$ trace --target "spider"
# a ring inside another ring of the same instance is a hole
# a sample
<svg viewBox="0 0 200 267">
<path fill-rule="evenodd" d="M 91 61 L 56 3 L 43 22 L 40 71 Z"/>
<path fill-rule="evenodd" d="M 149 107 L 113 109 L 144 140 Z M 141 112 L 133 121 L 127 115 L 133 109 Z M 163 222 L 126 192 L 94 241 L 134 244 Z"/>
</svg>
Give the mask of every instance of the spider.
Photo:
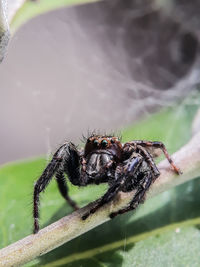
<svg viewBox="0 0 200 267">
<path fill-rule="evenodd" d="M 132 141 L 122 144 L 119 138 L 114 136 L 100 135 L 92 134 L 86 141 L 84 149 L 78 150 L 76 146 L 71 142 L 67 142 L 60 146 L 53 156 L 52 159 L 45 169 L 40 177 L 35 184 L 34 189 L 34 207 L 33 211 L 34 221 L 34 233 L 39 232 L 39 195 L 46 187 L 54 175 L 58 185 L 61 194 L 75 211 L 78 207 L 74 201 L 69 197 L 67 185 L 65 179 L 64 173 L 66 173 L 70 182 L 74 185 L 79 186 L 85 186 L 92 184 L 108 183 L 108 190 L 96 203 L 90 210 L 90 211 L 82 216 L 82 219 L 85 220 L 92 214 L 96 212 L 100 207 L 113 200 L 117 193 L 121 191 L 128 192 L 136 190 L 133 198 L 130 202 L 128 206 L 110 214 L 110 219 L 116 216 L 135 209 L 139 204 L 143 202 L 147 191 L 160 173 L 153 159 L 155 156 L 156 149 L 162 151 L 176 173 L 181 174 L 180 170 L 174 163 L 162 142 L 157 142 L 138 140 Z"/>
</svg>

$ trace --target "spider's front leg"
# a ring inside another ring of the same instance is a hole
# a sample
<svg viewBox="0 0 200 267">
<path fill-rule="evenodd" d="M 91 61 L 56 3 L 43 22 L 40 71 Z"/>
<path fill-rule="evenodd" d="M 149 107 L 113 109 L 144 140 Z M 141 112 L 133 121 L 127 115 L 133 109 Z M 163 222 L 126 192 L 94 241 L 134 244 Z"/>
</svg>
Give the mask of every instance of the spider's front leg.
<svg viewBox="0 0 200 267">
<path fill-rule="evenodd" d="M 121 166 L 123 165 L 117 167 L 115 173 L 115 179 L 112 184 L 104 195 L 99 199 L 94 207 L 88 212 L 82 216 L 83 221 L 84 220 L 88 218 L 91 214 L 93 214 L 100 208 L 104 205 L 113 200 L 114 198 L 121 189 L 121 186 L 122 188 L 124 182 L 129 178 L 131 172 L 131 176 L 132 174 L 133 176 L 139 167 L 142 161 L 142 158 L 138 158 L 140 157 L 129 160 L 128 162 L 125 166 Z"/>
<path fill-rule="evenodd" d="M 128 154 L 132 153 L 132 155 L 131 157 L 130 155 L 129 161 L 130 161 L 132 156 L 137 152 L 136 151 L 147 161 L 153 172 L 155 178 L 157 178 L 160 174 L 160 173 L 153 159 L 153 158 L 149 152 L 143 147 L 139 145 L 133 142 L 131 142 L 124 144 L 123 150 L 124 154 L 127 154 L 128 151 Z"/>
<path fill-rule="evenodd" d="M 108 190 L 101 199 L 98 200 L 96 205 L 88 212 L 83 215 L 82 218 L 84 220 L 86 220 L 90 215 L 94 213 L 101 207 L 112 200 L 116 195 L 119 192 L 120 188 L 120 180 L 118 180 L 115 184 L 110 187 L 109 188 Z"/>
<path fill-rule="evenodd" d="M 150 148 L 155 149 L 161 149 L 163 153 L 172 167 L 175 172 L 180 175 L 181 174 L 182 174 L 181 170 L 177 167 L 169 154 L 165 146 L 162 142 L 156 141 L 151 141 L 139 140 L 135 140 L 124 144 L 124 149 L 126 149 L 130 147 L 130 146 L 134 146 L 135 147 L 140 146 L 146 149 Z"/>
<path fill-rule="evenodd" d="M 66 143 L 59 148 L 54 155 L 52 159 L 45 169 L 40 177 L 35 184 L 34 189 L 34 206 L 33 210 L 34 224 L 34 233 L 37 233 L 39 230 L 39 194 L 44 191 L 46 187 L 51 180 L 54 174 L 56 174 L 56 178 L 58 185 L 60 191 L 62 195 L 73 208 L 77 208 L 77 207 L 74 201 L 70 199 L 68 195 L 68 191 L 67 186 L 64 179 L 64 171 L 67 172 L 70 180 L 74 184 L 78 184 L 80 183 L 79 179 L 80 175 L 79 170 L 79 154 L 75 146 L 71 143 Z"/>
</svg>

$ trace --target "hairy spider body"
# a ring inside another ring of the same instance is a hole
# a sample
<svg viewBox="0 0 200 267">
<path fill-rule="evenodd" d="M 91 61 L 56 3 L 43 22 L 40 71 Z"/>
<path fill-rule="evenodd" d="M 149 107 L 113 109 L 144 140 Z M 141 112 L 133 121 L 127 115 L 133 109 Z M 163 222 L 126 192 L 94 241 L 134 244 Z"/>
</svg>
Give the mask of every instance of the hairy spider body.
<svg viewBox="0 0 200 267">
<path fill-rule="evenodd" d="M 55 177 L 61 194 L 74 209 L 78 209 L 76 203 L 69 197 L 67 185 L 65 179 L 64 173 L 68 174 L 68 178 L 73 185 L 80 186 L 86 186 L 90 184 L 108 183 L 109 187 L 106 193 L 97 201 L 95 206 L 86 214 L 81 218 L 84 220 L 93 213 L 105 204 L 113 200 L 113 199 L 119 191 L 128 192 L 136 189 L 134 197 L 127 207 L 109 215 L 111 218 L 136 208 L 139 204 L 143 202 L 147 191 L 154 181 L 160 174 L 154 162 L 152 154 L 158 148 L 162 150 L 175 172 L 180 174 L 180 170 L 176 167 L 168 153 L 163 143 L 137 140 L 122 144 L 117 136 L 106 136 L 92 135 L 87 139 L 84 150 L 78 150 L 76 146 L 70 142 L 65 143 L 56 151 L 51 160 L 34 186 L 34 208 L 33 212 L 34 220 L 34 233 L 37 233 L 39 229 L 39 195 L 46 187 L 55 174 Z"/>
</svg>

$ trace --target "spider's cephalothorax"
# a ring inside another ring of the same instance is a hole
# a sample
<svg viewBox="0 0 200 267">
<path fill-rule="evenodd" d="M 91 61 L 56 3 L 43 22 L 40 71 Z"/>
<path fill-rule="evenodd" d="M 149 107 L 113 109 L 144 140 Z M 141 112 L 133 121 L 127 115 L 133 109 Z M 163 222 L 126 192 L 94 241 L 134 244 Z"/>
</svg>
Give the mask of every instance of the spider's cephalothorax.
<svg viewBox="0 0 200 267">
<path fill-rule="evenodd" d="M 114 165 L 119 162 L 121 158 L 121 154 L 122 146 L 118 138 L 114 137 L 104 136 L 93 136 L 89 138 L 88 138 L 85 146 L 84 153 L 84 164 L 82 164 L 82 172 L 84 172 L 87 177 L 88 183 L 93 183 L 97 184 L 108 181 L 109 177 L 111 177 L 114 169 Z"/>
<path fill-rule="evenodd" d="M 175 166 L 163 143 L 147 141 L 137 140 L 122 144 L 117 136 L 106 136 L 92 135 L 87 139 L 84 150 L 78 150 L 74 144 L 70 142 L 64 143 L 55 153 L 52 159 L 35 184 L 34 189 L 34 208 L 33 212 L 34 218 L 34 233 L 37 233 L 39 229 L 39 195 L 46 187 L 54 174 L 61 194 L 74 209 L 78 209 L 77 205 L 69 196 L 64 174 L 66 173 L 71 183 L 78 186 L 85 186 L 89 184 L 93 184 L 108 183 L 109 187 L 106 193 L 98 200 L 93 208 L 81 218 L 84 220 L 91 214 L 108 202 L 112 201 L 119 191 L 128 192 L 133 190 L 137 190 L 132 200 L 127 207 L 109 215 L 112 218 L 128 211 L 134 209 L 144 200 L 145 194 L 153 182 L 160 174 L 154 162 L 153 157 L 157 149 L 161 149 L 176 173 L 181 174 L 180 170 Z"/>
</svg>

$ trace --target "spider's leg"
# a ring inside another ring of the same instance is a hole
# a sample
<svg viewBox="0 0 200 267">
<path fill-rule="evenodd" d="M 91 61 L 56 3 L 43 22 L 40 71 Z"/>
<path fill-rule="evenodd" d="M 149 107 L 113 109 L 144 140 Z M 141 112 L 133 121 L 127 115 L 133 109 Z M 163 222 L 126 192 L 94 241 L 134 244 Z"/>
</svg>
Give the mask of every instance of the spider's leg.
<svg viewBox="0 0 200 267">
<path fill-rule="evenodd" d="M 68 194 L 68 188 L 65 180 L 64 173 L 61 171 L 57 171 L 56 175 L 55 175 L 59 190 L 61 194 L 66 200 L 72 208 L 76 210 L 79 209 L 78 205 L 72 200 Z"/>
<path fill-rule="evenodd" d="M 168 152 L 165 146 L 162 142 L 154 141 L 155 142 L 149 141 L 140 140 L 136 140 L 132 142 L 130 142 L 130 143 L 142 146 L 148 148 L 148 147 L 157 148 L 161 149 L 168 161 L 174 170 L 177 174 L 182 174 L 181 170 L 176 166 Z"/>
<path fill-rule="evenodd" d="M 59 148 L 53 156 L 52 160 L 50 162 L 45 169 L 40 177 L 36 182 L 34 188 L 34 207 L 33 211 L 34 223 L 34 233 L 37 233 L 39 230 L 39 194 L 43 191 L 44 191 L 46 187 L 51 180 L 53 176 L 57 171 L 62 172 L 67 170 L 69 175 L 69 179 L 70 179 L 72 174 L 73 182 L 77 184 L 79 181 L 79 176 L 77 175 L 76 180 L 73 176 L 74 175 L 79 174 L 76 170 L 76 168 L 73 172 L 73 166 L 77 167 L 79 163 L 79 155 L 75 147 L 72 143 L 66 143 Z"/>
<path fill-rule="evenodd" d="M 104 205 L 113 200 L 116 195 L 121 189 L 121 187 L 126 179 L 129 177 L 130 173 L 131 172 L 133 176 L 140 165 L 142 160 L 142 158 L 133 158 L 135 159 L 131 161 L 133 162 L 128 162 L 125 167 L 123 167 L 121 166 L 116 169 L 115 175 L 115 179 L 114 183 L 110 186 L 106 193 L 98 200 L 96 205 L 87 213 L 82 216 L 83 221 L 84 220 L 87 219 L 90 215 L 91 214 L 95 213 L 96 211 Z"/>
<path fill-rule="evenodd" d="M 44 171 L 40 177 L 35 184 L 34 189 L 34 207 L 33 211 L 34 223 L 34 233 L 37 233 L 39 230 L 39 195 L 46 187 L 50 181 L 56 170 L 57 170 L 60 163 L 60 160 L 53 158 Z"/>
<path fill-rule="evenodd" d="M 128 206 L 128 207 L 121 209 L 118 211 L 114 212 L 110 214 L 110 218 L 113 218 L 118 215 L 121 214 L 128 212 L 128 211 L 136 209 L 140 203 L 142 203 L 144 201 L 145 195 L 152 183 L 154 179 L 153 178 L 151 173 L 149 172 L 145 178 L 143 182 L 139 187 L 137 190 L 135 195 L 134 196 L 134 197 Z"/>
<path fill-rule="evenodd" d="M 143 146 L 138 145 L 137 148 L 138 148 L 140 153 L 145 159 L 148 163 L 152 170 L 154 174 L 154 177 L 157 178 L 160 174 L 160 173 L 152 157 L 149 152 L 142 147 Z"/>
<path fill-rule="evenodd" d="M 134 143 L 134 141 L 128 143 L 126 143 L 123 148 L 124 152 L 130 151 L 128 152 L 130 153 L 134 153 L 138 148 L 139 152 L 147 162 L 151 168 L 154 174 L 155 178 L 157 178 L 160 174 L 160 173 L 153 159 L 153 158 L 149 152 L 143 147 Z"/>
<path fill-rule="evenodd" d="M 93 207 L 89 212 L 84 214 L 82 217 L 83 220 L 86 220 L 90 215 L 94 213 L 101 207 L 105 204 L 109 202 L 115 197 L 118 192 L 119 192 L 121 183 L 120 182 L 116 182 L 113 186 L 109 187 L 109 188 L 102 198 L 97 202 L 96 206 Z"/>
</svg>

